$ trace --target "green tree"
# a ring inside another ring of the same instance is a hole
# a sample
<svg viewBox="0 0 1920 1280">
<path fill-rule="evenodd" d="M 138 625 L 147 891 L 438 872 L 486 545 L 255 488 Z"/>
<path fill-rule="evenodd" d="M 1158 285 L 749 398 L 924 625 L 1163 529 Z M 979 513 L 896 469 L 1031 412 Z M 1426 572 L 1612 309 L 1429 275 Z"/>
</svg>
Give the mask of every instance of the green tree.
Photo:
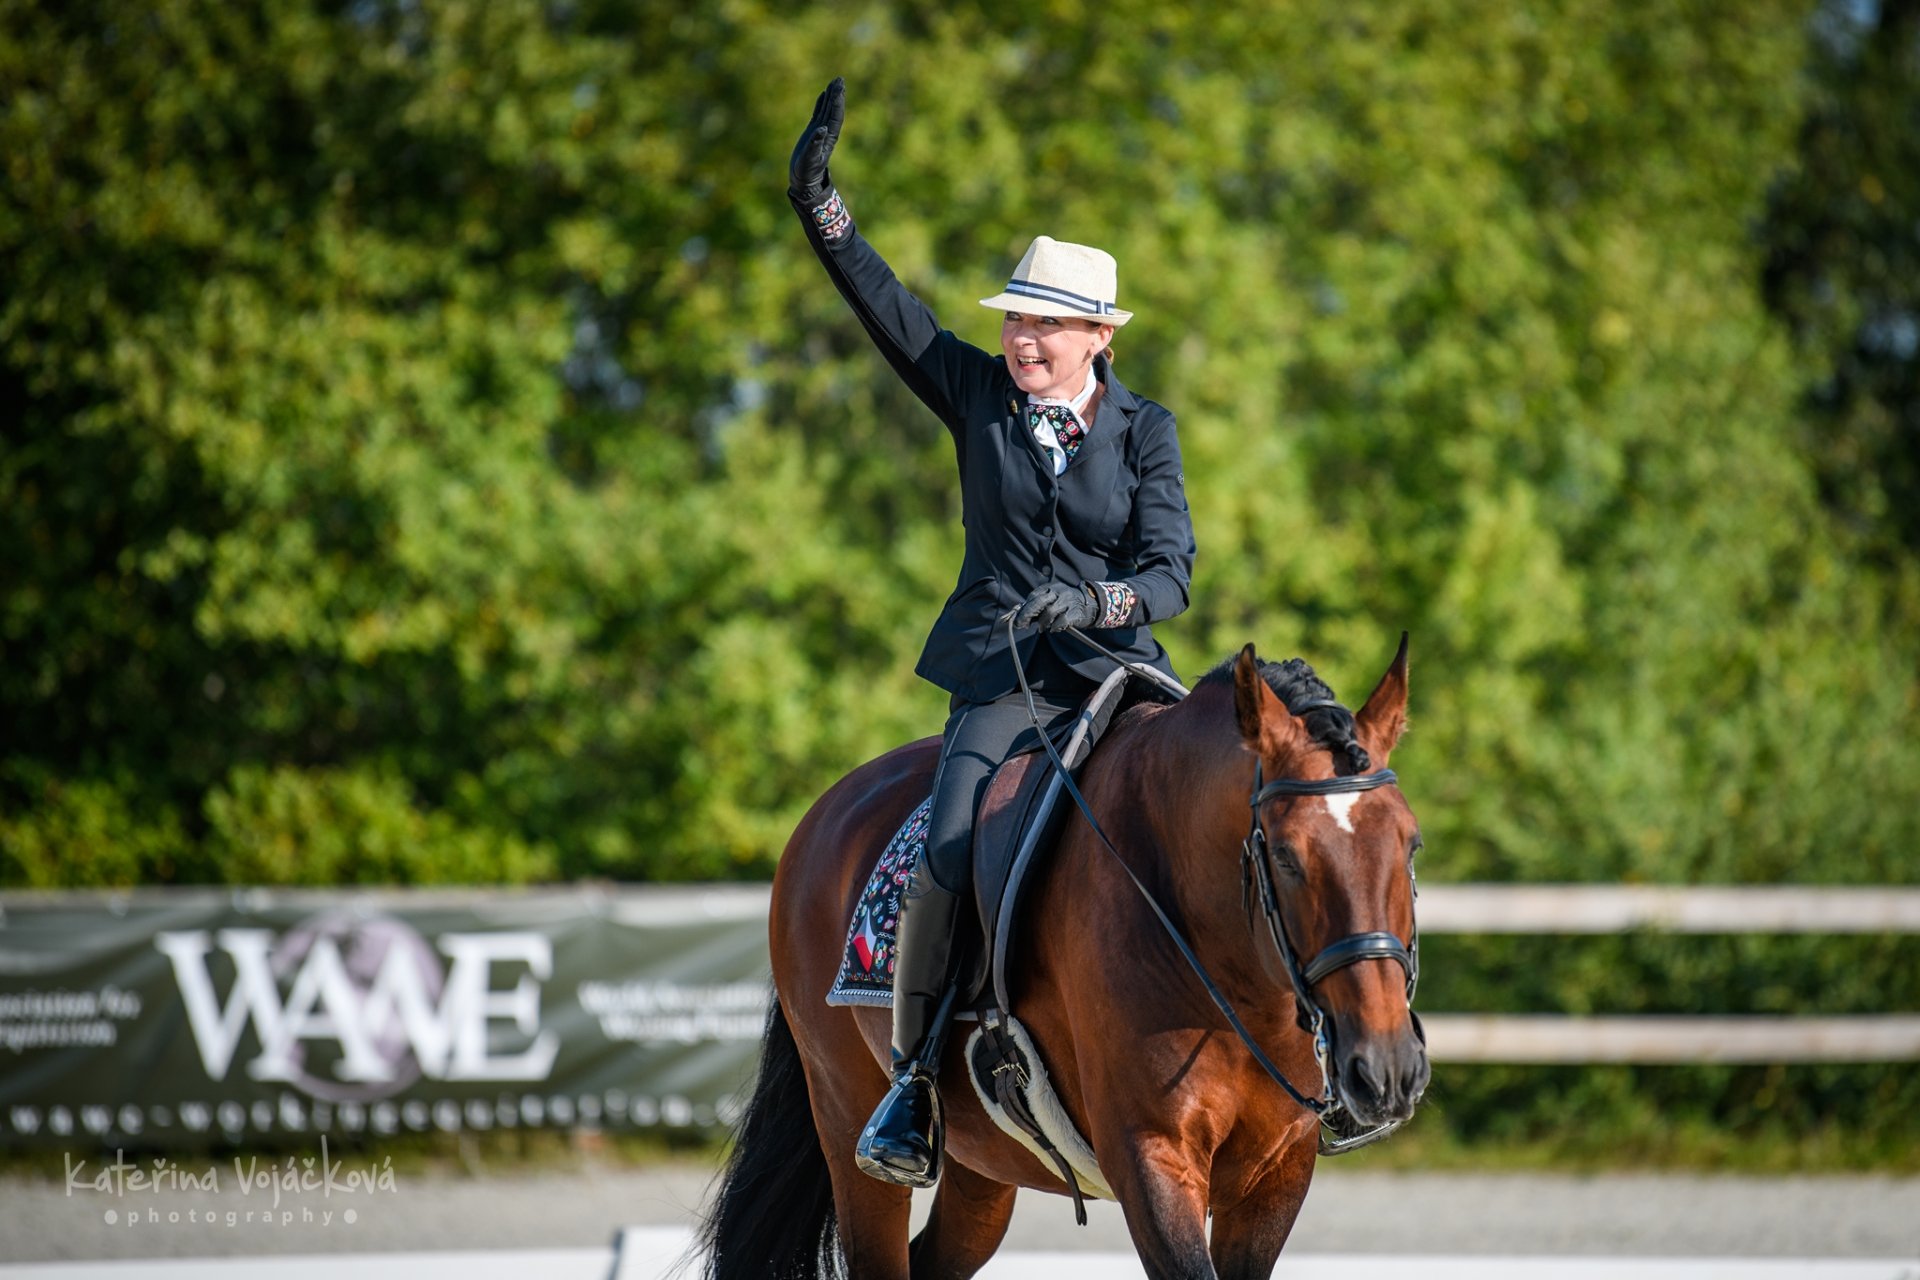
<svg viewBox="0 0 1920 1280">
<path fill-rule="evenodd" d="M 1764 282 L 1769 305 L 1784 319 L 1811 368 L 1802 431 L 1827 501 L 1848 527 L 1883 557 L 1906 558 L 1920 545 L 1920 242 L 1913 230 L 1920 208 L 1920 69 L 1913 53 L 1920 36 L 1920 3 L 1887 0 L 1869 5 L 1829 3 L 1817 10 L 1809 61 L 1810 98 L 1794 162 L 1774 193 L 1763 235 L 1768 252 Z"/>
<path fill-rule="evenodd" d="M 1201 549 L 1193 612 L 1163 632 L 1189 673 L 1252 638 L 1276 657 L 1299 651 L 1357 696 L 1406 626 L 1415 635 L 1416 727 L 1403 760 L 1443 875 L 1652 879 L 1911 879 L 1917 831 L 1912 556 L 1867 548 L 1819 499 L 1838 461 L 1809 462 L 1795 399 L 1818 365 L 1764 306 L 1754 225 L 1800 144 L 1807 10 L 1481 3 L 1227 8 L 1201 18 L 1146 5 L 963 8 L 476 4 L 38 6 L 11 0 L 3 27 L 0 388 L 20 408 L 1 461 L 0 704 L 17 730 L 0 760 L 0 848 L 14 880 L 765 875 L 797 815 L 845 767 L 939 724 L 941 698 L 909 672 L 957 560 L 953 466 L 945 435 L 885 372 L 811 260 L 782 196 L 786 152 L 821 81 L 846 73 L 853 109 L 835 171 L 863 227 L 951 325 L 991 343 L 982 297 L 1036 231 L 1110 245 L 1140 317 L 1120 346 L 1128 381 L 1179 411 Z M 431 852 L 401 860 L 330 852 L 313 823 L 369 847 L 413 831 Z"/>
</svg>

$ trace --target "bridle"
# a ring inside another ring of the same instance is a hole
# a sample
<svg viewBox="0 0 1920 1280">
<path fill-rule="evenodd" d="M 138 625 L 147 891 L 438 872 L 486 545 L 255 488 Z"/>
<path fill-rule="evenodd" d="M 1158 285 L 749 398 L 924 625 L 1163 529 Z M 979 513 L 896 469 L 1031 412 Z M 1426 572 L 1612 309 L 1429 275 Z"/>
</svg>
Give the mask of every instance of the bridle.
<svg viewBox="0 0 1920 1280">
<path fill-rule="evenodd" d="M 1243 900 L 1257 883 L 1269 928 L 1294 990 L 1297 1016 L 1311 1036 L 1321 1079 L 1318 1094 L 1310 1097 L 1293 1084 L 1257 1043 L 1170 918 L 1104 832 L 1041 723 L 1016 642 L 1010 612 L 1004 616 L 1015 673 L 1041 743 L 1068 792 L 1100 842 L 1132 882 L 1253 1059 L 1294 1101 L 1321 1119 L 1319 1154 L 1337 1155 L 1377 1141 L 1402 1126 L 1398 1119 L 1369 1129 L 1354 1129 L 1333 1087 L 1330 1065 L 1332 1051 L 1325 1012 L 1311 994 L 1313 986 L 1330 974 L 1355 963 L 1377 959 L 1397 960 L 1406 972 L 1406 993 L 1415 1032 L 1424 1045 L 1424 1031 L 1411 1005 L 1418 978 L 1417 920 L 1410 944 L 1393 933 L 1378 931 L 1351 934 L 1326 946 L 1302 967 L 1286 930 L 1273 877 L 1262 809 L 1269 800 L 1281 796 L 1321 796 L 1369 791 L 1398 781 L 1392 769 L 1320 780 L 1281 778 L 1264 781 L 1262 763 L 1256 760 L 1249 834 L 1242 847 Z M 1140 666 L 1112 653 L 1076 627 L 1063 629 L 1124 668 L 1141 671 Z M 1325 699 L 1303 707 L 1296 715 L 1339 704 Z"/>
<path fill-rule="evenodd" d="M 1312 993 L 1319 981 L 1347 966 L 1370 960 L 1393 960 L 1406 972 L 1405 993 L 1415 1032 L 1424 1045 L 1424 1029 L 1411 1007 L 1418 983 L 1418 942 L 1417 919 L 1409 943 L 1389 931 L 1369 931 L 1350 934 L 1326 945 L 1309 961 L 1303 964 L 1287 930 L 1272 869 L 1270 848 L 1262 812 L 1267 802 L 1277 797 L 1309 797 L 1360 793 L 1398 782 L 1392 769 L 1318 780 L 1283 778 L 1264 781 L 1262 762 L 1256 761 L 1250 805 L 1251 826 L 1242 851 L 1243 906 L 1257 888 L 1263 915 L 1294 992 L 1297 1023 L 1311 1036 L 1321 1080 L 1319 1106 L 1303 1103 L 1319 1113 L 1324 1124 L 1344 1109 L 1332 1087 L 1331 1048 L 1327 1015 Z M 1323 1129 L 1320 1145 L 1322 1154 L 1338 1154 L 1378 1140 L 1399 1127 L 1402 1122 L 1393 1121 L 1366 1131 L 1331 1136 Z M 1314 709 L 1339 705 L 1324 699 L 1293 713 L 1302 716 Z M 1417 901 L 1417 884 L 1410 855 L 1407 875 Z M 1289 1094 L 1296 1091 L 1283 1080 Z"/>
</svg>

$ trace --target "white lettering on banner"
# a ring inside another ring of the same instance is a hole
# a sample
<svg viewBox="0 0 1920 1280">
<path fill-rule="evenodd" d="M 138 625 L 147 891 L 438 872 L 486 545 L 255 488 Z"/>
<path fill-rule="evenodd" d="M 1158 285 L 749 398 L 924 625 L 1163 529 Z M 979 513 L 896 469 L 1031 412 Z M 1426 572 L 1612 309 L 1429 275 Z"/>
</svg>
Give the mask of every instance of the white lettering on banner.
<svg viewBox="0 0 1920 1280">
<path fill-rule="evenodd" d="M 583 1009 L 597 1018 L 602 1035 L 613 1041 L 689 1044 L 703 1042 L 757 1042 L 763 1033 L 769 992 L 763 981 L 704 984 L 685 984 L 664 980 L 640 980 L 617 984 L 595 981 L 582 982 L 576 992 Z"/>
<path fill-rule="evenodd" d="M 18 1054 L 33 1050 L 69 1048 L 110 1048 L 117 1044 L 119 1029 L 116 1022 L 137 1019 L 142 1005 L 138 994 L 110 984 L 94 990 L 23 991 L 0 994 L 0 1048 Z"/>
<path fill-rule="evenodd" d="M 551 1030 L 539 1032 L 540 981 L 551 977 L 551 942 L 544 934 L 449 934 L 442 937 L 439 944 L 454 962 L 448 978 L 445 1025 L 453 1028 L 453 1058 L 446 1075 L 427 1074 L 451 1080 L 545 1080 L 558 1050 L 558 1034 Z M 511 1018 L 520 1033 L 535 1037 L 532 1045 L 515 1056 L 496 1058 L 487 1054 L 487 1022 L 494 1018 Z M 518 960 L 527 964 L 529 970 L 510 993 L 491 990 L 488 980 L 492 965 Z"/>
<path fill-rule="evenodd" d="M 436 1081 L 545 1080 L 559 1051 L 558 1033 L 540 1028 L 540 983 L 552 975 L 551 939 L 537 933 L 446 933 L 437 942 L 452 964 L 444 968 L 416 932 L 397 920 L 350 921 L 322 918 L 279 939 L 269 930 L 233 929 L 158 933 L 154 944 L 170 961 L 204 1068 L 212 1080 L 223 1080 L 250 1025 L 262 1049 L 246 1068 L 251 1078 L 310 1087 L 303 1046 L 310 1041 L 332 1041 L 341 1051 L 332 1072 L 342 1082 L 402 1088 L 414 1070 Z M 207 962 L 216 945 L 233 963 L 234 983 L 222 1004 Z M 502 1020 L 531 1041 L 516 1052 L 491 1053 L 489 1032 Z M 491 984 L 495 965 L 526 965 L 515 987 L 496 991 Z M 276 972 L 283 974 L 297 963 L 284 999 Z"/>
</svg>

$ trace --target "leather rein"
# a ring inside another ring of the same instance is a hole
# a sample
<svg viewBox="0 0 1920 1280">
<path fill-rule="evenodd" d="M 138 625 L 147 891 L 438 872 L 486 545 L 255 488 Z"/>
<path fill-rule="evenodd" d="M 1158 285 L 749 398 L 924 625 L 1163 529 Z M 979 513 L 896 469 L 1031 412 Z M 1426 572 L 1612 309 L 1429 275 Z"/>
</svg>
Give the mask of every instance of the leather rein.
<svg viewBox="0 0 1920 1280">
<path fill-rule="evenodd" d="M 1255 1061 L 1295 1102 L 1321 1119 L 1323 1127 L 1319 1142 L 1320 1154 L 1335 1155 L 1372 1143 L 1401 1127 L 1401 1120 L 1349 1133 L 1329 1126 L 1346 1110 L 1333 1089 L 1327 1015 L 1311 992 L 1317 982 L 1347 966 L 1369 960 L 1393 960 L 1403 967 L 1410 1013 L 1418 976 L 1418 921 L 1410 944 L 1389 931 L 1354 933 L 1329 944 L 1303 965 L 1287 931 L 1274 878 L 1262 810 L 1274 798 L 1360 793 L 1398 782 L 1392 769 L 1320 780 L 1285 778 L 1263 780 L 1263 764 L 1257 760 L 1250 802 L 1251 826 L 1242 848 L 1243 905 L 1258 889 L 1262 911 L 1294 991 L 1298 1024 L 1311 1035 L 1320 1078 L 1319 1094 L 1311 1097 L 1295 1086 L 1258 1044 L 1181 932 L 1103 830 L 1042 725 L 1017 644 L 1010 612 L 1004 616 L 1016 676 L 1039 739 L 1063 785 L 1104 848 L 1136 888 L 1217 1007 Z M 1063 629 L 1122 668 L 1138 672 L 1145 669 L 1109 651 L 1077 627 Z M 1296 715 L 1340 704 L 1324 699 L 1302 708 Z M 1163 685 L 1167 682 L 1153 671 L 1153 682 Z M 1415 1032 L 1425 1038 L 1415 1014 Z"/>
</svg>

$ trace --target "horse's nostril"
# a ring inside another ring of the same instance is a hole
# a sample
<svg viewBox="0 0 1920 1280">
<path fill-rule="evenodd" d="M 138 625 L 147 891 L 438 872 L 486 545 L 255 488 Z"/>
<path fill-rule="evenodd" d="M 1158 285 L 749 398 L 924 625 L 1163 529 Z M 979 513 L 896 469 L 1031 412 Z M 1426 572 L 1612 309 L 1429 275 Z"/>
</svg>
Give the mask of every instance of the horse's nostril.
<svg viewBox="0 0 1920 1280">
<path fill-rule="evenodd" d="M 1350 1070 L 1352 1081 L 1371 1096 L 1378 1097 L 1383 1092 L 1381 1079 L 1372 1060 L 1364 1054 L 1357 1054 L 1351 1059 Z"/>
<path fill-rule="evenodd" d="M 1401 1094 L 1409 1106 L 1419 1103 L 1430 1080 L 1430 1067 L 1424 1054 L 1418 1054 L 1411 1057 L 1397 1074 Z"/>
</svg>

